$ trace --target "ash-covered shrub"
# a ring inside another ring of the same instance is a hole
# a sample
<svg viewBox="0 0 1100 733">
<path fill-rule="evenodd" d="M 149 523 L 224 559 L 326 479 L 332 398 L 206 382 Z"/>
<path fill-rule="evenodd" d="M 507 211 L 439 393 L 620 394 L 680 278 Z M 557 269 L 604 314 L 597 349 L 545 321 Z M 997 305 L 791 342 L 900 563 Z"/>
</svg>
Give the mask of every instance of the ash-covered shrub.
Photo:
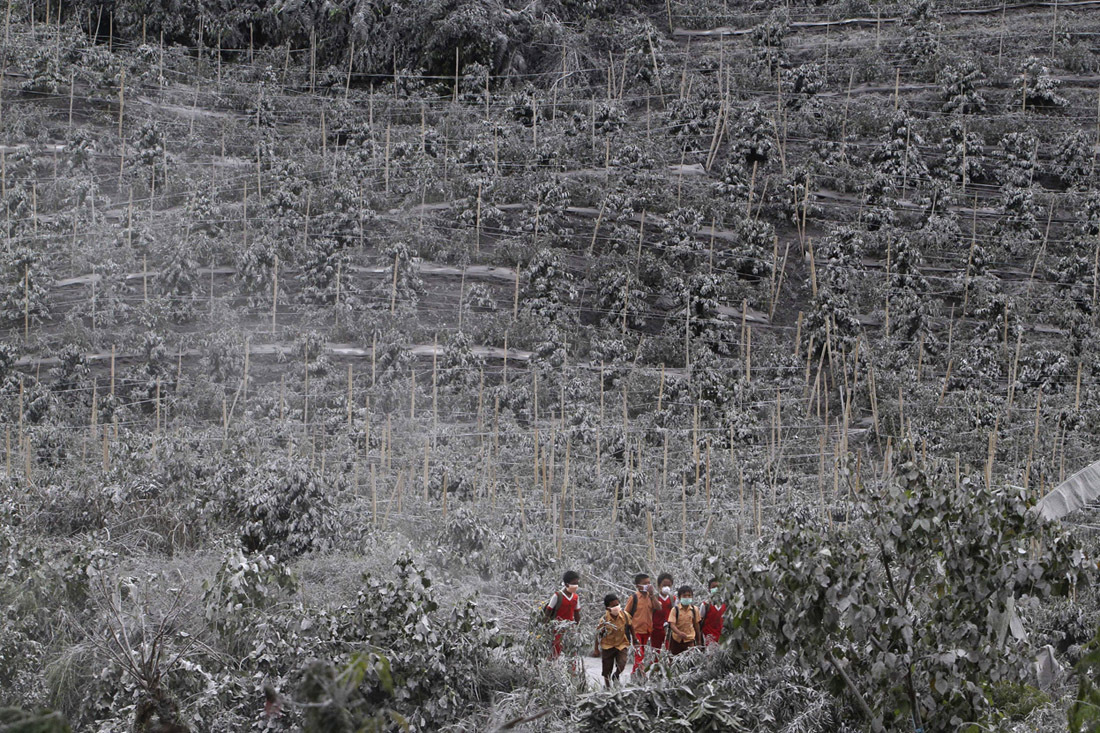
<svg viewBox="0 0 1100 733">
<path fill-rule="evenodd" d="M 323 550 L 328 546 L 334 531 L 333 496 L 338 487 L 315 471 L 303 460 L 281 457 L 261 468 L 256 475 L 245 478 L 232 492 L 235 512 L 241 520 L 240 542 L 247 551 L 267 553 L 286 560 L 314 550 Z"/>
<path fill-rule="evenodd" d="M 316 707 L 307 714 L 307 721 L 326 721 L 334 731 L 388 730 L 392 727 L 370 727 L 379 711 L 392 711 L 414 731 L 438 730 L 472 713 L 479 702 L 508 687 L 517 671 L 514 664 L 505 664 L 504 652 L 496 651 L 504 642 L 491 615 L 469 600 L 447 612 L 435 601 L 431 578 L 407 556 L 400 557 L 386 579 L 365 575 L 362 588 L 354 604 L 340 608 L 333 615 L 331 629 L 334 659 L 306 669 L 299 692 L 302 698 Z M 359 683 L 349 688 L 340 682 L 352 676 Z"/>
</svg>

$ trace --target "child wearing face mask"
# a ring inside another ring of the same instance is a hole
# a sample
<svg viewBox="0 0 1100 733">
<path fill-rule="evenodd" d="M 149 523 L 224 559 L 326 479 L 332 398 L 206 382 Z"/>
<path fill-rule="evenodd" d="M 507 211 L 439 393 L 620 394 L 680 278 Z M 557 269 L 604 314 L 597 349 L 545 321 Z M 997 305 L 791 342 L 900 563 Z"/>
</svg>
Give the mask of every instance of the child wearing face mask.
<svg viewBox="0 0 1100 733">
<path fill-rule="evenodd" d="M 644 573 L 635 575 L 633 580 L 636 590 L 630 597 L 626 606 L 626 610 L 631 619 L 631 626 L 637 645 L 631 674 L 638 674 L 644 660 L 647 646 L 654 628 L 654 616 L 659 606 L 656 595 L 652 588 L 649 575 Z"/>
<path fill-rule="evenodd" d="M 709 583 L 709 598 L 703 602 L 700 615 L 701 619 L 700 624 L 703 637 L 706 645 L 720 643 L 724 620 L 724 614 L 728 608 L 728 604 L 723 602 L 720 596 L 718 579 L 712 579 Z"/>
<path fill-rule="evenodd" d="M 614 594 L 608 594 L 604 599 L 605 613 L 600 620 L 596 630 L 597 642 L 602 657 L 602 674 L 606 687 L 610 687 L 613 681 L 617 681 L 625 668 L 629 647 L 634 641 L 630 614 L 623 609 L 618 597 Z"/>
<path fill-rule="evenodd" d="M 665 646 L 666 636 L 666 626 L 669 614 L 676 600 L 672 591 L 673 579 L 669 573 L 662 573 L 658 578 L 658 592 L 656 596 L 657 605 L 653 613 L 652 630 L 649 642 L 655 654 Z"/>
<path fill-rule="evenodd" d="M 674 657 L 692 647 L 701 645 L 702 634 L 701 633 L 699 611 L 693 604 L 693 589 L 685 584 L 678 589 L 678 602 L 670 613 L 668 623 L 668 649 Z"/>
<path fill-rule="evenodd" d="M 562 652 L 562 641 L 568 623 L 579 624 L 579 598 L 578 591 L 580 576 L 576 571 L 568 571 L 563 576 L 561 589 L 557 590 L 545 606 L 544 611 L 546 619 L 552 623 L 555 632 L 553 636 L 551 658 L 557 658 Z"/>
</svg>

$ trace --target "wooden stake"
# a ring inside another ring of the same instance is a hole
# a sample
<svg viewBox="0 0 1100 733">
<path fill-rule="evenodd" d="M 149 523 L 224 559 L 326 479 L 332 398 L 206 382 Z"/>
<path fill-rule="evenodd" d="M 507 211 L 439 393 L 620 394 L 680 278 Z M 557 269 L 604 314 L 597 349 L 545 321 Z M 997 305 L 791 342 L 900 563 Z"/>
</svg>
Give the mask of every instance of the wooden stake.
<svg viewBox="0 0 1100 733">
<path fill-rule="evenodd" d="M 686 556 L 687 532 L 687 502 L 686 497 L 687 475 L 682 475 L 682 488 L 681 517 L 682 521 L 681 544 L 681 554 Z"/>
</svg>

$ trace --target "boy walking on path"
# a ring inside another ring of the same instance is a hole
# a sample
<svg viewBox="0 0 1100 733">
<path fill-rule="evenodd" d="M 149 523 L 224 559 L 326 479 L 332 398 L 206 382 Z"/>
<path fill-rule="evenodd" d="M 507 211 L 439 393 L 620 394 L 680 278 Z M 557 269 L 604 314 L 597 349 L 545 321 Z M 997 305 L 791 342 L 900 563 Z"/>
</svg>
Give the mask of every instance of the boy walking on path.
<svg viewBox="0 0 1100 733">
<path fill-rule="evenodd" d="M 673 578 L 669 573 L 662 573 L 658 578 L 658 584 L 657 607 L 654 612 L 650 640 L 650 644 L 656 655 L 665 646 L 666 636 L 666 626 L 669 614 L 676 601 L 672 591 Z"/>
<path fill-rule="evenodd" d="M 618 597 L 612 593 L 604 597 L 605 612 L 597 627 L 597 644 L 600 650 L 602 661 L 602 673 L 606 687 L 610 687 L 612 682 L 618 680 L 626 664 L 629 646 L 634 642 L 630 614 L 623 610 Z"/>
<path fill-rule="evenodd" d="M 719 585 L 717 579 L 712 579 L 709 583 L 709 598 L 702 605 L 700 616 L 701 620 L 700 625 L 705 644 L 716 644 L 720 642 L 724 621 L 724 614 L 728 607 L 728 603 L 723 603 L 719 597 Z"/>
<path fill-rule="evenodd" d="M 648 574 L 640 573 L 633 578 L 636 589 L 627 602 L 626 611 L 631 621 L 631 627 L 637 643 L 632 670 L 632 674 L 637 674 L 645 658 L 645 652 L 654 628 L 654 617 L 659 606 L 656 596 L 652 589 Z"/>
<path fill-rule="evenodd" d="M 693 589 L 685 584 L 678 589 L 679 602 L 670 613 L 668 624 L 668 647 L 673 657 L 694 646 L 701 646 L 701 633 L 699 611 L 693 604 Z"/>
<path fill-rule="evenodd" d="M 563 637 L 570 623 L 575 624 L 579 623 L 579 596 L 577 592 L 580 576 L 576 571 L 568 571 L 563 576 L 562 586 L 547 603 L 544 610 L 547 620 L 551 622 L 554 634 L 552 645 L 551 659 L 556 658 L 561 655 Z"/>
</svg>

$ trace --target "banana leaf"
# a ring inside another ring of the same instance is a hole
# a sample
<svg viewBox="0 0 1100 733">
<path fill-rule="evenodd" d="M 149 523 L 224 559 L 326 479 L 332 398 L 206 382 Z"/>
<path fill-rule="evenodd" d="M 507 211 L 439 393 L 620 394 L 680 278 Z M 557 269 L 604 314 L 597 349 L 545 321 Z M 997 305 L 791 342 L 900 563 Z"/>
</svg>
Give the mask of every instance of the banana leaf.
<svg viewBox="0 0 1100 733">
<path fill-rule="evenodd" d="M 1072 512 L 1100 499 L 1100 460 L 1074 474 L 1047 494 L 1035 505 L 1034 510 L 1045 520 L 1060 520 Z"/>
</svg>

